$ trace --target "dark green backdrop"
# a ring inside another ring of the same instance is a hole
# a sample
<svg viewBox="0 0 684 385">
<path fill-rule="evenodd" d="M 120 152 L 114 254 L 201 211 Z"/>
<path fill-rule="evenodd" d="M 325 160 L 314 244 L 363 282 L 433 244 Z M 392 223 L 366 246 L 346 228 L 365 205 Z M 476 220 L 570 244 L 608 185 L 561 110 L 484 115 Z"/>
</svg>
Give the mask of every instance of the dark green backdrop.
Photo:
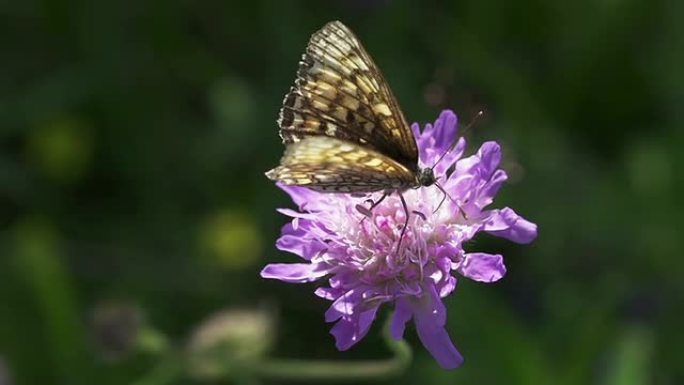
<svg viewBox="0 0 684 385">
<path fill-rule="evenodd" d="M 498 206 L 509 205 L 539 225 L 539 239 L 528 247 L 482 236 L 475 242 L 479 249 L 505 254 L 509 275 L 493 286 L 463 280 L 449 301 L 448 330 L 467 360 L 457 371 L 442 371 L 419 344 L 412 330 L 407 333 L 417 355 L 405 377 L 387 383 L 476 384 L 589 384 L 612 385 L 671 384 L 684 383 L 682 316 L 684 259 L 682 255 L 682 205 L 684 152 L 684 2 L 673 0 L 374 1 L 370 0 L 280 1 L 90 1 L 26 0 L 0 3 L 0 384 L 127 384 L 145 376 L 157 363 L 154 353 L 127 350 L 128 330 L 116 313 L 134 324 L 138 316 L 180 348 L 200 322 L 221 309 L 265 309 L 277 328 L 271 356 L 344 360 L 387 357 L 377 325 L 365 340 L 349 352 L 337 353 L 322 314 L 328 303 L 313 296 L 313 287 L 262 281 L 257 274 L 266 262 L 295 260 L 272 246 L 285 219 L 273 210 L 292 204 L 262 173 L 277 163 L 282 151 L 275 121 L 282 97 L 293 81 L 298 60 L 310 34 L 329 20 L 340 19 L 355 31 L 384 72 L 410 121 L 433 121 L 442 108 L 451 108 L 465 121 L 481 108 L 487 115 L 469 134 L 470 151 L 483 140 L 500 140 L 511 180 L 499 195 Z M 202 382 L 185 378 L 175 383 Z"/>
</svg>

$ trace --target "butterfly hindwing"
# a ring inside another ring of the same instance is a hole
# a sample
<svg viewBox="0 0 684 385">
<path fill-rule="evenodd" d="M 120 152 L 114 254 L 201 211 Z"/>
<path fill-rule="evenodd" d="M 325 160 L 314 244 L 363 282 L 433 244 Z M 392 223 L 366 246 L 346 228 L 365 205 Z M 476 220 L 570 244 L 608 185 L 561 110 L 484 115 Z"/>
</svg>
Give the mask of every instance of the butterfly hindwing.
<svg viewBox="0 0 684 385">
<path fill-rule="evenodd" d="M 388 86 L 379 70 L 353 33 L 340 22 L 330 22 L 312 36 L 301 61 L 296 82 L 284 100 L 279 119 L 280 133 L 285 143 L 294 143 L 308 137 L 321 136 L 331 137 L 349 141 L 378 152 L 413 170 L 417 167 L 417 148 L 411 131 Z"/>
<path fill-rule="evenodd" d="M 368 192 L 403 189 L 415 184 L 415 176 L 413 172 L 401 164 L 374 150 L 347 141 L 325 136 L 311 136 L 288 145 L 280 165 L 266 174 L 270 179 L 279 181 L 287 185 L 298 185 L 325 192 Z"/>
</svg>

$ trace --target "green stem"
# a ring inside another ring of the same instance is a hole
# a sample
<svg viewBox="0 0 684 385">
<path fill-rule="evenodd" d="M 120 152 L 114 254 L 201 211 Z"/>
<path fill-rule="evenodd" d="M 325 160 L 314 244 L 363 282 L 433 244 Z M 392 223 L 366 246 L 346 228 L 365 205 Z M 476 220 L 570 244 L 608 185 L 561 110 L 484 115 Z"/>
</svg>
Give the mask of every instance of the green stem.
<svg viewBox="0 0 684 385">
<path fill-rule="evenodd" d="M 164 356 L 160 357 L 160 361 L 148 372 L 142 377 L 131 383 L 131 385 L 165 385 L 174 383 L 183 376 L 184 365 L 183 356 L 175 352 L 169 352 Z"/>
<path fill-rule="evenodd" d="M 398 341 L 391 338 L 387 327 L 384 334 L 387 346 L 393 352 L 393 357 L 389 359 L 352 362 L 348 361 L 344 362 L 325 360 L 279 359 L 266 359 L 253 368 L 255 375 L 264 378 L 284 380 L 315 381 L 330 379 L 337 381 L 357 381 L 361 379 L 371 379 L 388 378 L 400 375 L 410 365 L 412 354 L 410 346 L 403 340 Z"/>
<path fill-rule="evenodd" d="M 318 381 L 331 380 L 338 381 L 355 381 L 371 379 L 384 379 L 394 377 L 403 373 L 409 367 L 412 357 L 411 347 L 404 341 L 391 339 L 388 324 L 383 334 L 387 347 L 393 353 L 391 358 L 379 360 L 349 361 L 319 360 L 285 359 L 271 359 L 265 358 L 250 364 L 244 362 L 240 365 L 226 365 L 221 372 L 209 374 L 204 380 L 233 379 L 239 384 L 246 384 L 250 385 L 259 384 L 261 380 Z M 163 335 L 151 329 L 144 329 L 142 341 L 139 345 L 143 351 L 157 355 L 159 362 L 141 378 L 131 383 L 131 385 L 165 385 L 170 384 L 187 375 L 188 363 L 186 355 L 171 346 Z"/>
</svg>

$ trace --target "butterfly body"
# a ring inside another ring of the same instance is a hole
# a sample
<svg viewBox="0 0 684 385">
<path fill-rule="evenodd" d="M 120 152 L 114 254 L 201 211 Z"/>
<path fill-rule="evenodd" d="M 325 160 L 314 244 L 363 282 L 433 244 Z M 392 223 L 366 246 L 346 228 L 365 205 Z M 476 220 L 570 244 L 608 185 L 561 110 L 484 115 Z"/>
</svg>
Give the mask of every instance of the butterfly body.
<svg viewBox="0 0 684 385">
<path fill-rule="evenodd" d="M 431 185 L 435 183 L 435 178 L 431 167 L 414 171 L 399 163 L 369 148 L 360 148 L 354 143 L 332 138 L 312 137 L 293 143 L 288 146 L 281 162 L 286 166 L 277 167 L 266 174 L 269 178 L 281 181 L 285 184 L 303 186 L 320 192 L 350 192 L 354 193 L 383 191 L 390 192 Z"/>
<path fill-rule="evenodd" d="M 320 192 L 367 193 L 382 191 L 387 194 L 434 184 L 435 178 L 431 168 L 421 169 L 418 164 L 418 149 L 412 132 L 382 74 L 354 34 L 340 22 L 334 20 L 313 34 L 299 64 L 295 84 L 284 98 L 278 121 L 281 136 L 286 149 L 279 166 L 266 173 L 269 178 L 287 185 L 300 185 Z"/>
</svg>

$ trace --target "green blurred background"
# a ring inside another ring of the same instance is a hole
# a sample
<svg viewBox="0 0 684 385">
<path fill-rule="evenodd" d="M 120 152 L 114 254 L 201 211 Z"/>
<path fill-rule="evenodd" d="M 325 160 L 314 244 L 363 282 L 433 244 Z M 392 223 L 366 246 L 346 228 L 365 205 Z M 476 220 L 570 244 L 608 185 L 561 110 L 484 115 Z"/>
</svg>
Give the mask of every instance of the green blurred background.
<svg viewBox="0 0 684 385">
<path fill-rule="evenodd" d="M 337 353 L 322 314 L 329 303 L 312 295 L 314 285 L 291 285 L 259 279 L 258 271 L 268 262 L 297 260 L 272 246 L 285 219 L 274 210 L 292 204 L 262 173 L 278 162 L 282 151 L 275 120 L 283 96 L 293 81 L 298 60 L 311 33 L 330 20 L 340 19 L 356 32 L 385 74 L 410 121 L 433 121 L 442 108 L 451 108 L 466 122 L 481 108 L 487 115 L 468 135 L 471 153 L 483 140 L 498 140 L 504 147 L 504 167 L 512 177 L 495 204 L 508 205 L 540 226 L 539 239 L 526 247 L 482 235 L 472 245 L 479 250 L 504 253 L 509 275 L 493 286 L 464 281 L 449 299 L 448 331 L 467 360 L 460 370 L 441 371 L 409 329 L 408 340 L 415 348 L 415 359 L 405 376 L 382 383 L 575 384 L 627 385 L 684 383 L 682 218 L 684 151 L 684 2 L 673 0 L 370 1 L 91 1 L 25 0 L 0 3 L 0 384 L 37 384 L 234 383 L 234 375 L 210 378 L 185 374 L 171 381 L 179 366 L 159 358 L 168 346 L 183 350 L 204 320 L 221 311 L 260 310 L 254 315 L 240 313 L 217 327 L 239 334 L 243 325 L 273 325 L 275 334 L 259 333 L 248 346 L 270 346 L 271 357 L 348 360 L 387 357 L 378 322 L 367 338 L 349 352 Z"/>
</svg>

